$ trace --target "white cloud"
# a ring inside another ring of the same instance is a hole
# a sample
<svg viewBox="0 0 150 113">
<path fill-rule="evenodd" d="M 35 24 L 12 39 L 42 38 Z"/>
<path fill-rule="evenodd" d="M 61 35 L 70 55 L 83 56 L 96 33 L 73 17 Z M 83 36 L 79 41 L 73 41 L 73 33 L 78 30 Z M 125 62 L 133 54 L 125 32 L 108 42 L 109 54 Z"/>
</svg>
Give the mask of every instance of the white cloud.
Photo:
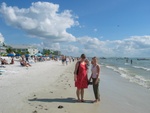
<svg viewBox="0 0 150 113">
<path fill-rule="evenodd" d="M 44 41 L 46 42 L 42 42 L 39 44 L 31 44 L 35 46 L 41 51 L 44 49 L 56 50 L 60 50 L 61 49 L 60 45 L 61 47 L 60 43 L 52 43 L 48 41 Z"/>
<path fill-rule="evenodd" d="M 109 41 L 111 40 L 102 41 L 97 38 L 96 38 L 85 36 L 86 37 L 81 37 L 77 38 L 77 42 L 72 44 L 72 45 L 69 43 L 53 43 L 46 41 L 41 44 L 40 47 L 45 48 L 50 48 L 55 50 L 59 50 L 63 53 L 62 54 L 74 56 L 78 56 L 78 57 L 83 53 L 85 53 L 87 57 L 88 56 L 96 56 L 113 57 L 149 57 L 150 55 L 150 36 L 134 36 L 127 38 L 128 39 Z"/>
<path fill-rule="evenodd" d="M 41 42 L 43 43 L 36 45 L 39 47 L 42 49 L 47 49 L 60 50 L 64 55 L 77 56 L 79 57 L 82 53 L 85 53 L 87 57 L 88 56 L 96 56 L 113 57 L 150 57 L 150 36 L 134 36 L 127 38 L 128 39 L 109 41 L 111 40 L 102 41 L 97 38 L 89 37 L 85 36 L 87 37 L 83 37 L 77 38 L 77 42 L 71 43 L 73 44 L 69 43 L 65 42 L 66 43 L 53 43 L 49 41 Z M 35 45 L 37 44 L 33 44 Z"/>
<path fill-rule="evenodd" d="M 101 41 L 97 38 L 88 37 L 86 36 L 87 37 L 82 37 L 78 38 L 78 42 L 84 46 L 84 48 L 82 52 L 86 53 L 89 56 L 103 56 L 108 57 L 115 56 L 126 57 L 124 56 L 131 57 L 141 57 L 143 56 L 150 57 L 150 36 L 133 36 L 129 38 L 121 40 L 116 40 L 112 41 L 108 40 L 104 41 Z"/>
<path fill-rule="evenodd" d="M 2 3 L 0 10 L 0 12 L 7 23 L 7 24 L 20 29 L 26 32 L 28 35 L 40 38 L 48 39 L 52 41 L 75 41 L 75 37 L 71 34 L 66 31 L 66 29 L 72 28 L 71 27 L 79 24 L 78 21 L 75 21 L 75 17 L 72 15 L 70 10 L 64 10 L 63 12 L 59 12 L 59 5 L 48 2 L 34 2 L 36 3 L 32 3 L 32 5 L 28 8 L 23 8 L 19 9 L 18 7 L 14 7 L 10 6 L 9 7 L 4 3 Z"/>
<path fill-rule="evenodd" d="M 129 43 L 133 42 L 132 43 L 132 45 L 136 45 L 135 44 L 137 45 L 136 48 L 139 49 L 142 47 L 143 48 L 150 48 L 150 36 L 133 36 L 129 39 L 124 40 Z"/>
<path fill-rule="evenodd" d="M 80 52 L 78 51 L 80 50 L 77 46 L 73 45 L 69 45 L 71 44 L 67 45 L 62 45 L 60 50 L 62 51 L 62 54 L 73 56 L 79 56 Z"/>
<path fill-rule="evenodd" d="M 111 40 L 102 41 L 103 37 L 97 38 L 98 37 L 93 37 L 85 36 L 77 38 L 71 34 L 67 32 L 67 28 L 68 29 L 78 24 L 80 28 L 79 22 L 75 20 L 76 16 L 72 15 L 70 10 L 64 10 L 63 12 L 59 12 L 59 5 L 48 2 L 35 2 L 28 8 L 21 8 L 21 9 L 17 7 L 8 6 L 4 3 L 3 2 L 0 8 L 0 12 L 7 23 L 9 25 L 22 30 L 32 37 L 41 38 L 43 39 L 43 43 L 36 45 L 42 49 L 44 48 L 48 48 L 62 51 L 63 54 L 75 56 L 79 56 L 83 53 L 84 53 L 88 56 L 103 56 L 108 57 L 115 56 L 126 57 L 124 56 L 131 57 L 150 57 L 150 36 L 132 36 L 126 39 L 121 40 L 117 40 L 109 41 Z M 0 32 L 0 41 L 4 42 L 4 38 Z M 74 41 L 74 43 L 69 43 L 69 41 Z M 95 33 L 98 29 L 94 29 Z"/>
<path fill-rule="evenodd" d="M 85 45 L 87 44 L 90 45 L 88 44 L 93 45 L 101 45 L 102 42 L 97 38 L 93 37 L 95 38 L 87 36 L 86 36 L 82 37 L 77 38 L 77 41 L 82 44 L 86 44 Z"/>
<path fill-rule="evenodd" d="M 3 43 L 4 42 L 4 38 L 2 34 L 0 32 L 0 43 Z"/>
</svg>

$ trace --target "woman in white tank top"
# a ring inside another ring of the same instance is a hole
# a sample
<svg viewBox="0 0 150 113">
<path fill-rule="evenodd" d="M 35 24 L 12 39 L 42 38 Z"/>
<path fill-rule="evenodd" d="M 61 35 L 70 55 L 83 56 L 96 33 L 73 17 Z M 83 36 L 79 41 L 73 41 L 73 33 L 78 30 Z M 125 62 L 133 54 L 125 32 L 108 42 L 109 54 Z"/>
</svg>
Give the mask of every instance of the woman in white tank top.
<svg viewBox="0 0 150 113">
<path fill-rule="evenodd" d="M 91 70 L 92 74 L 91 72 L 91 78 L 90 76 L 89 82 L 90 82 L 92 78 L 93 88 L 95 98 L 94 102 L 96 102 L 100 101 L 99 85 L 100 79 L 99 80 L 100 72 L 100 65 L 99 65 L 96 57 L 93 57 L 91 62 L 92 66 Z"/>
</svg>

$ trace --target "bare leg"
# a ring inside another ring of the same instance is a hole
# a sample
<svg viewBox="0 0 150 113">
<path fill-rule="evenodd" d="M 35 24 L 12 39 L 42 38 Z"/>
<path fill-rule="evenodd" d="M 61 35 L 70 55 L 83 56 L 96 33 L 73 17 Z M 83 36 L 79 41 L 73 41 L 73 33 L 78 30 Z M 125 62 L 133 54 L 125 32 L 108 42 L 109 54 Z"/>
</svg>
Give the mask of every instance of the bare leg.
<svg viewBox="0 0 150 113">
<path fill-rule="evenodd" d="M 80 101 L 80 89 L 77 88 L 76 93 L 78 101 Z"/>
<path fill-rule="evenodd" d="M 84 102 L 84 89 L 81 89 L 81 101 Z"/>
<path fill-rule="evenodd" d="M 96 102 L 100 101 L 100 97 L 99 88 L 99 81 L 97 84 L 93 84 L 93 89 L 95 97 L 94 103 L 95 102 Z M 95 83 L 96 79 L 93 79 L 93 83 Z"/>
</svg>

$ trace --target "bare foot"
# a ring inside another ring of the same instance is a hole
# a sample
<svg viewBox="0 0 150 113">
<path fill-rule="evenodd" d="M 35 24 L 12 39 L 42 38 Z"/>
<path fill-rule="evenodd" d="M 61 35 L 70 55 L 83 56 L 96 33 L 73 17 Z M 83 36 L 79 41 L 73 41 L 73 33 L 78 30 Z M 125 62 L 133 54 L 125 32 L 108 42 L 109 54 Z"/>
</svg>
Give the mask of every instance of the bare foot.
<svg viewBox="0 0 150 113">
<path fill-rule="evenodd" d="M 92 102 L 95 103 L 96 103 L 100 101 L 100 99 L 97 99 Z"/>
<path fill-rule="evenodd" d="M 79 100 L 78 98 L 77 102 L 81 102 L 80 98 Z"/>
<path fill-rule="evenodd" d="M 81 102 L 85 102 L 86 101 L 82 99 Z"/>
</svg>

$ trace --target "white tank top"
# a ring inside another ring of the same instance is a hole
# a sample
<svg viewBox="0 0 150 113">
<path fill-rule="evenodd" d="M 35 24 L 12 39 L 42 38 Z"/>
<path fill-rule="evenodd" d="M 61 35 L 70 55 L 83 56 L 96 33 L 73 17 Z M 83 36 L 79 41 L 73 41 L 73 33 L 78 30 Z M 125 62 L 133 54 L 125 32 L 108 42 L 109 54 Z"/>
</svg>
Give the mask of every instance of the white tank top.
<svg viewBox="0 0 150 113">
<path fill-rule="evenodd" d="M 92 78 L 97 78 L 97 73 L 98 75 L 97 70 L 97 63 L 94 67 L 93 65 L 91 70 L 92 72 Z"/>
</svg>

